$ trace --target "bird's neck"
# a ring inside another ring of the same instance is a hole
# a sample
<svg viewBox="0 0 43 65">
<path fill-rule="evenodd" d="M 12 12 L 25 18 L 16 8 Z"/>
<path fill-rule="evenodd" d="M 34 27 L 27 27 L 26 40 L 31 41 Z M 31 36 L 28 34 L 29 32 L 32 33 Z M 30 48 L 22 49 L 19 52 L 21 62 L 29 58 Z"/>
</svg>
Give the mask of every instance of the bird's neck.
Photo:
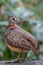
<svg viewBox="0 0 43 65">
<path fill-rule="evenodd" d="M 8 28 L 17 28 L 17 25 L 15 24 L 13 25 L 8 25 Z"/>
</svg>

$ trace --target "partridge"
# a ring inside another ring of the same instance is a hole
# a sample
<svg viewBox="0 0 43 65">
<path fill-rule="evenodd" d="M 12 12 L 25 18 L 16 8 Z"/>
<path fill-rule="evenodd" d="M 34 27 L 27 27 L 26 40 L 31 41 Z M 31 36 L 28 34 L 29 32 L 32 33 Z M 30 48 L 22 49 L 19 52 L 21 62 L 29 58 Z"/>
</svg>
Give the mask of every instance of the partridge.
<svg viewBox="0 0 43 65">
<path fill-rule="evenodd" d="M 17 25 L 17 21 L 18 22 L 16 17 L 14 16 L 15 17 L 11 17 L 9 21 L 8 28 L 4 35 L 4 37 L 5 43 L 10 50 L 15 51 L 19 53 L 17 60 L 19 60 L 20 57 L 20 53 L 25 53 L 25 58 L 27 53 L 30 49 L 31 50 L 36 54 L 38 54 L 38 43 L 34 36 L 20 27 Z"/>
</svg>

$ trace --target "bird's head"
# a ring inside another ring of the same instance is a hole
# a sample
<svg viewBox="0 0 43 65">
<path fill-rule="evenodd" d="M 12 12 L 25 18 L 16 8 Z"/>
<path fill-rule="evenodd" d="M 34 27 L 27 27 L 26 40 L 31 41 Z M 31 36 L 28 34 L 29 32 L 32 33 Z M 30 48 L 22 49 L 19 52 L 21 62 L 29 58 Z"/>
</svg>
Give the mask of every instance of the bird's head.
<svg viewBox="0 0 43 65">
<path fill-rule="evenodd" d="M 21 23 L 21 19 L 17 17 L 13 16 L 14 17 L 11 17 L 8 25 L 12 25 Z"/>
<path fill-rule="evenodd" d="M 9 26 L 13 25 L 17 23 L 17 18 L 15 17 L 11 17 L 9 21 L 9 25 L 8 23 Z"/>
<path fill-rule="evenodd" d="M 18 24 L 18 25 L 22 23 L 22 18 L 19 18 L 14 16 L 12 17 L 11 17 L 9 21 L 8 28 L 10 27 L 14 27 L 15 26 L 16 28 L 17 24 Z"/>
<path fill-rule="evenodd" d="M 20 22 L 18 18 L 14 16 L 12 17 L 11 17 L 9 21 L 8 28 L 10 27 L 14 27 L 15 26 L 16 27 L 19 22 Z"/>
</svg>

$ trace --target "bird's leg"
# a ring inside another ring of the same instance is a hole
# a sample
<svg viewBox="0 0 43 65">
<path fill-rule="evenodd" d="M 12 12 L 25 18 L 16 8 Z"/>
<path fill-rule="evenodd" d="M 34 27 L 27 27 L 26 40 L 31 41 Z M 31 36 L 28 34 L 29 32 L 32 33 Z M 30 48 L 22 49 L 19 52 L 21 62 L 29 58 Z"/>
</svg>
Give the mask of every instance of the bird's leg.
<svg viewBox="0 0 43 65">
<path fill-rule="evenodd" d="M 18 56 L 16 60 L 19 61 L 20 59 L 21 52 L 17 54 L 19 55 Z"/>
<path fill-rule="evenodd" d="M 27 53 L 26 51 L 25 56 L 23 60 L 25 60 L 23 61 L 27 60 Z"/>
<path fill-rule="evenodd" d="M 27 60 L 27 53 L 26 51 L 24 60 Z"/>
<path fill-rule="evenodd" d="M 21 52 L 20 54 L 19 52 L 17 59 L 13 59 L 9 61 L 5 61 L 5 63 L 14 63 L 19 61 L 20 57 Z"/>
<path fill-rule="evenodd" d="M 22 53 L 18 53 L 18 55 L 17 59 L 12 59 L 11 62 L 14 63 L 19 61 L 20 57 L 20 54 Z"/>
</svg>

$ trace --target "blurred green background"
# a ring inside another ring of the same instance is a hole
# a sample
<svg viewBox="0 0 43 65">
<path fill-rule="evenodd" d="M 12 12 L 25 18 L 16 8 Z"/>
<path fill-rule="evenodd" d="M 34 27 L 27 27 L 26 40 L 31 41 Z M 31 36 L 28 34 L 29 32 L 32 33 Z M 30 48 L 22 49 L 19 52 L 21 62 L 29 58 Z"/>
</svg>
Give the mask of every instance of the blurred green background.
<svg viewBox="0 0 43 65">
<path fill-rule="evenodd" d="M 13 16 L 17 16 L 17 17 L 22 19 L 22 21 L 25 21 L 23 23 L 19 24 L 21 27 L 29 32 L 34 36 L 35 36 L 35 38 L 39 41 L 41 41 L 38 47 L 40 52 L 40 54 L 36 55 L 30 50 L 27 55 L 27 58 L 30 60 L 34 60 L 32 59 L 36 60 L 37 59 L 38 60 L 43 59 L 43 0 L 0 0 L 0 60 L 8 60 L 12 59 L 17 58 L 18 53 L 12 51 L 7 48 L 4 42 L 4 38 L 3 37 L 4 34 L 7 29 L 8 22 L 10 17 Z M 21 57 L 24 57 L 24 55 L 22 52 Z"/>
</svg>

